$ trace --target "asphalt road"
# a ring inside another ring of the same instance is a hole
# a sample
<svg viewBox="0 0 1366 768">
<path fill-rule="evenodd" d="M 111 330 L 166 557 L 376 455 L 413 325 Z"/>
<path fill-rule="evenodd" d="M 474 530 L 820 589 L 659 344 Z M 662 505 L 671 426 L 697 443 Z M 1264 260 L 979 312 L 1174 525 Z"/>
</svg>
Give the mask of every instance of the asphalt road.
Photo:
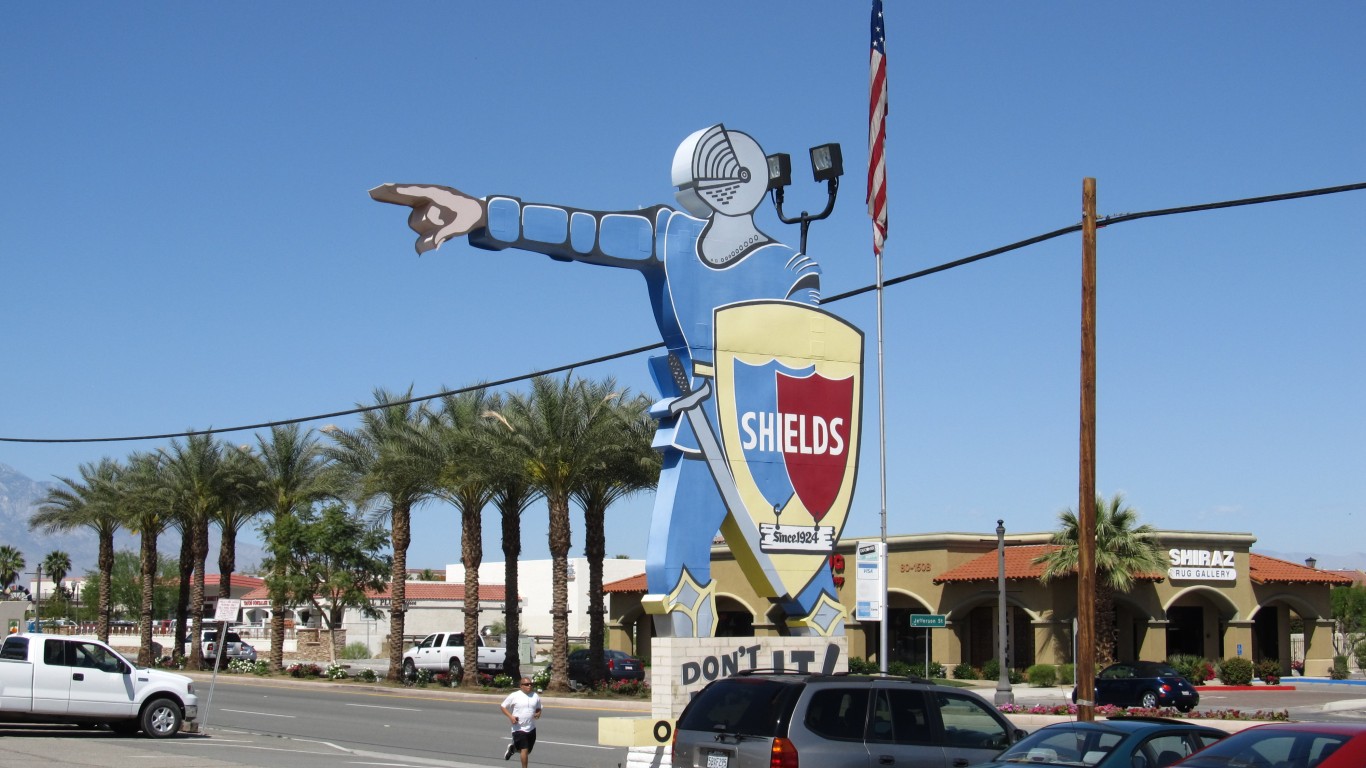
<svg viewBox="0 0 1366 768">
<path fill-rule="evenodd" d="M 388 768 L 469 768 L 510 765 L 500 760 L 508 738 L 506 721 L 496 708 L 501 697 L 438 689 L 387 689 L 345 685 L 219 676 L 209 704 L 209 677 L 196 675 L 209 720 L 203 733 L 159 741 L 118 737 L 104 730 L 33 726 L 0 728 L 0 766 L 49 766 L 57 768 L 332 768 L 343 766 L 380 766 Z M 626 749 L 597 745 L 597 719 L 603 716 L 647 715 L 647 702 L 604 703 L 591 700 L 547 698 L 532 765 L 549 768 L 615 768 L 626 765 Z M 1298 684 L 1295 691 L 1202 691 L 1201 709 L 1288 710 L 1294 720 L 1366 720 L 1366 686 Z M 1014 689 L 1018 704 L 1062 703 L 1070 691 L 1062 689 L 1034 689 L 1021 686 Z M 977 690 L 990 701 L 995 686 Z"/>
</svg>

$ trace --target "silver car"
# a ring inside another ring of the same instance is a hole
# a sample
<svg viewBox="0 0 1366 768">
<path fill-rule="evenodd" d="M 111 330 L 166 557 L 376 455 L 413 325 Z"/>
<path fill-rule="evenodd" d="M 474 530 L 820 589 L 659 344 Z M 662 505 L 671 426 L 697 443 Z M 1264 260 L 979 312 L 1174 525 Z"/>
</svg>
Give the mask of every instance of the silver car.
<svg viewBox="0 0 1366 768">
<path fill-rule="evenodd" d="M 711 683 L 693 698 L 679 718 L 672 763 L 679 768 L 767 768 L 780 765 L 862 768 L 872 765 L 913 765 L 919 768 L 946 768 L 986 762 L 1026 734 L 1009 723 L 991 704 L 978 695 L 917 679 L 864 675 L 741 674 Z"/>
</svg>

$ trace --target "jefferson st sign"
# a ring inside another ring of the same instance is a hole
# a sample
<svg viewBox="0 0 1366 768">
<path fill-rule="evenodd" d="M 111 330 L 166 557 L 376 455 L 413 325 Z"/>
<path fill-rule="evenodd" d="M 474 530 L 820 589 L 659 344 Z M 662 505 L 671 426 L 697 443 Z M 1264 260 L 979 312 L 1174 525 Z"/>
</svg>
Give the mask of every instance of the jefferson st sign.
<svg viewBox="0 0 1366 768">
<path fill-rule="evenodd" d="M 910 618 L 910 626 L 914 628 L 916 627 L 931 628 L 942 628 L 946 627 L 946 616 L 937 614 L 912 614 Z"/>
</svg>

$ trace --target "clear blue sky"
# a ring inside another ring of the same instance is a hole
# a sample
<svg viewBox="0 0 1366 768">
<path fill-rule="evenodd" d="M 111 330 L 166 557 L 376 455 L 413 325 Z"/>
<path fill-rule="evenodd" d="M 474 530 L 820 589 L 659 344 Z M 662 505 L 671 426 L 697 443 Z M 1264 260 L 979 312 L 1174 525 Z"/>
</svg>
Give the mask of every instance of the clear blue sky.
<svg viewBox="0 0 1366 768">
<path fill-rule="evenodd" d="M 683 137 L 720 120 L 797 159 L 788 211 L 824 204 L 802 158 L 812 144 L 842 142 L 847 176 L 834 216 L 812 226 L 808 250 L 822 263 L 827 297 L 874 282 L 865 202 L 869 6 L 865 3 L 700 1 L 689 3 L 10 3 L 0 13 L 0 311 L 6 345 L 0 436 L 41 438 L 104 437 L 240 425 L 347 409 L 382 387 L 424 394 L 586 359 L 658 341 L 639 277 L 520 253 L 479 251 L 458 240 L 418 259 L 401 209 L 372 202 L 365 191 L 382 182 L 430 182 L 606 211 L 673 202 L 669 162 Z M 888 0 L 890 233 L 884 271 L 893 277 L 1079 222 L 1082 177 L 1097 177 L 1102 215 L 1366 182 L 1366 5 L 1359 3 L 916 3 Z M 1253 532 L 1260 549 L 1326 555 L 1358 551 L 1366 509 L 1366 343 L 1366 191 L 1147 221 L 1100 231 L 1098 490 L 1121 493 L 1157 528 Z M 886 290 L 885 331 L 889 532 L 992 532 L 999 517 L 1012 532 L 1053 530 L 1059 510 L 1077 505 L 1080 236 L 1074 235 Z M 0 461 L 36 479 L 75 474 L 79 463 L 157 446 L 149 443 L 0 445 Z M 868 366 L 864 456 L 846 538 L 878 533 L 876 364 Z M 436 567 L 458 560 L 458 527 L 449 509 L 420 510 L 409 564 Z M 608 552 L 644 557 L 649 497 L 609 512 Z M 644 355 L 579 370 L 649 392 Z M 870 361 L 878 356 L 872 294 L 829 306 L 866 329 Z M 779 224 L 766 203 L 759 225 L 795 245 L 798 229 Z M 544 524 L 527 524 L 526 556 L 546 556 Z M 498 559 L 492 516 L 485 559 Z"/>
</svg>

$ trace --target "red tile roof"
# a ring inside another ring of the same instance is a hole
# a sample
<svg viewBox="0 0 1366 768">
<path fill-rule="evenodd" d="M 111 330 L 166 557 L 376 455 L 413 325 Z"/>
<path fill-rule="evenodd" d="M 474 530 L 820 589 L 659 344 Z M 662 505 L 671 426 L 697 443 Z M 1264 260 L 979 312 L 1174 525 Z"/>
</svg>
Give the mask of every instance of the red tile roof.
<svg viewBox="0 0 1366 768">
<path fill-rule="evenodd" d="M 254 588 L 264 585 L 264 579 L 238 573 L 232 573 L 230 576 L 230 589 L 245 588 Z M 205 574 L 205 584 L 216 588 L 221 582 L 221 574 Z"/>
<path fill-rule="evenodd" d="M 645 593 L 647 590 L 647 584 L 646 575 L 643 573 L 604 584 L 603 589 L 604 593 Z"/>
<path fill-rule="evenodd" d="M 1060 549 L 1057 544 L 1005 546 L 1005 575 L 1007 580 L 1032 580 L 1041 578 L 1045 565 L 1033 562 L 1038 556 Z M 933 578 L 934 583 L 992 581 L 997 580 L 999 571 L 998 554 L 994 549 Z M 1138 580 L 1159 581 L 1163 578 L 1162 574 L 1139 575 Z"/>
<path fill-rule="evenodd" d="M 1252 582 L 1261 584 L 1270 583 L 1318 583 L 1333 586 L 1348 586 L 1352 584 L 1352 579 L 1342 574 L 1324 570 L 1312 569 L 1307 566 L 1255 553 L 1249 553 L 1249 577 Z"/>
</svg>

